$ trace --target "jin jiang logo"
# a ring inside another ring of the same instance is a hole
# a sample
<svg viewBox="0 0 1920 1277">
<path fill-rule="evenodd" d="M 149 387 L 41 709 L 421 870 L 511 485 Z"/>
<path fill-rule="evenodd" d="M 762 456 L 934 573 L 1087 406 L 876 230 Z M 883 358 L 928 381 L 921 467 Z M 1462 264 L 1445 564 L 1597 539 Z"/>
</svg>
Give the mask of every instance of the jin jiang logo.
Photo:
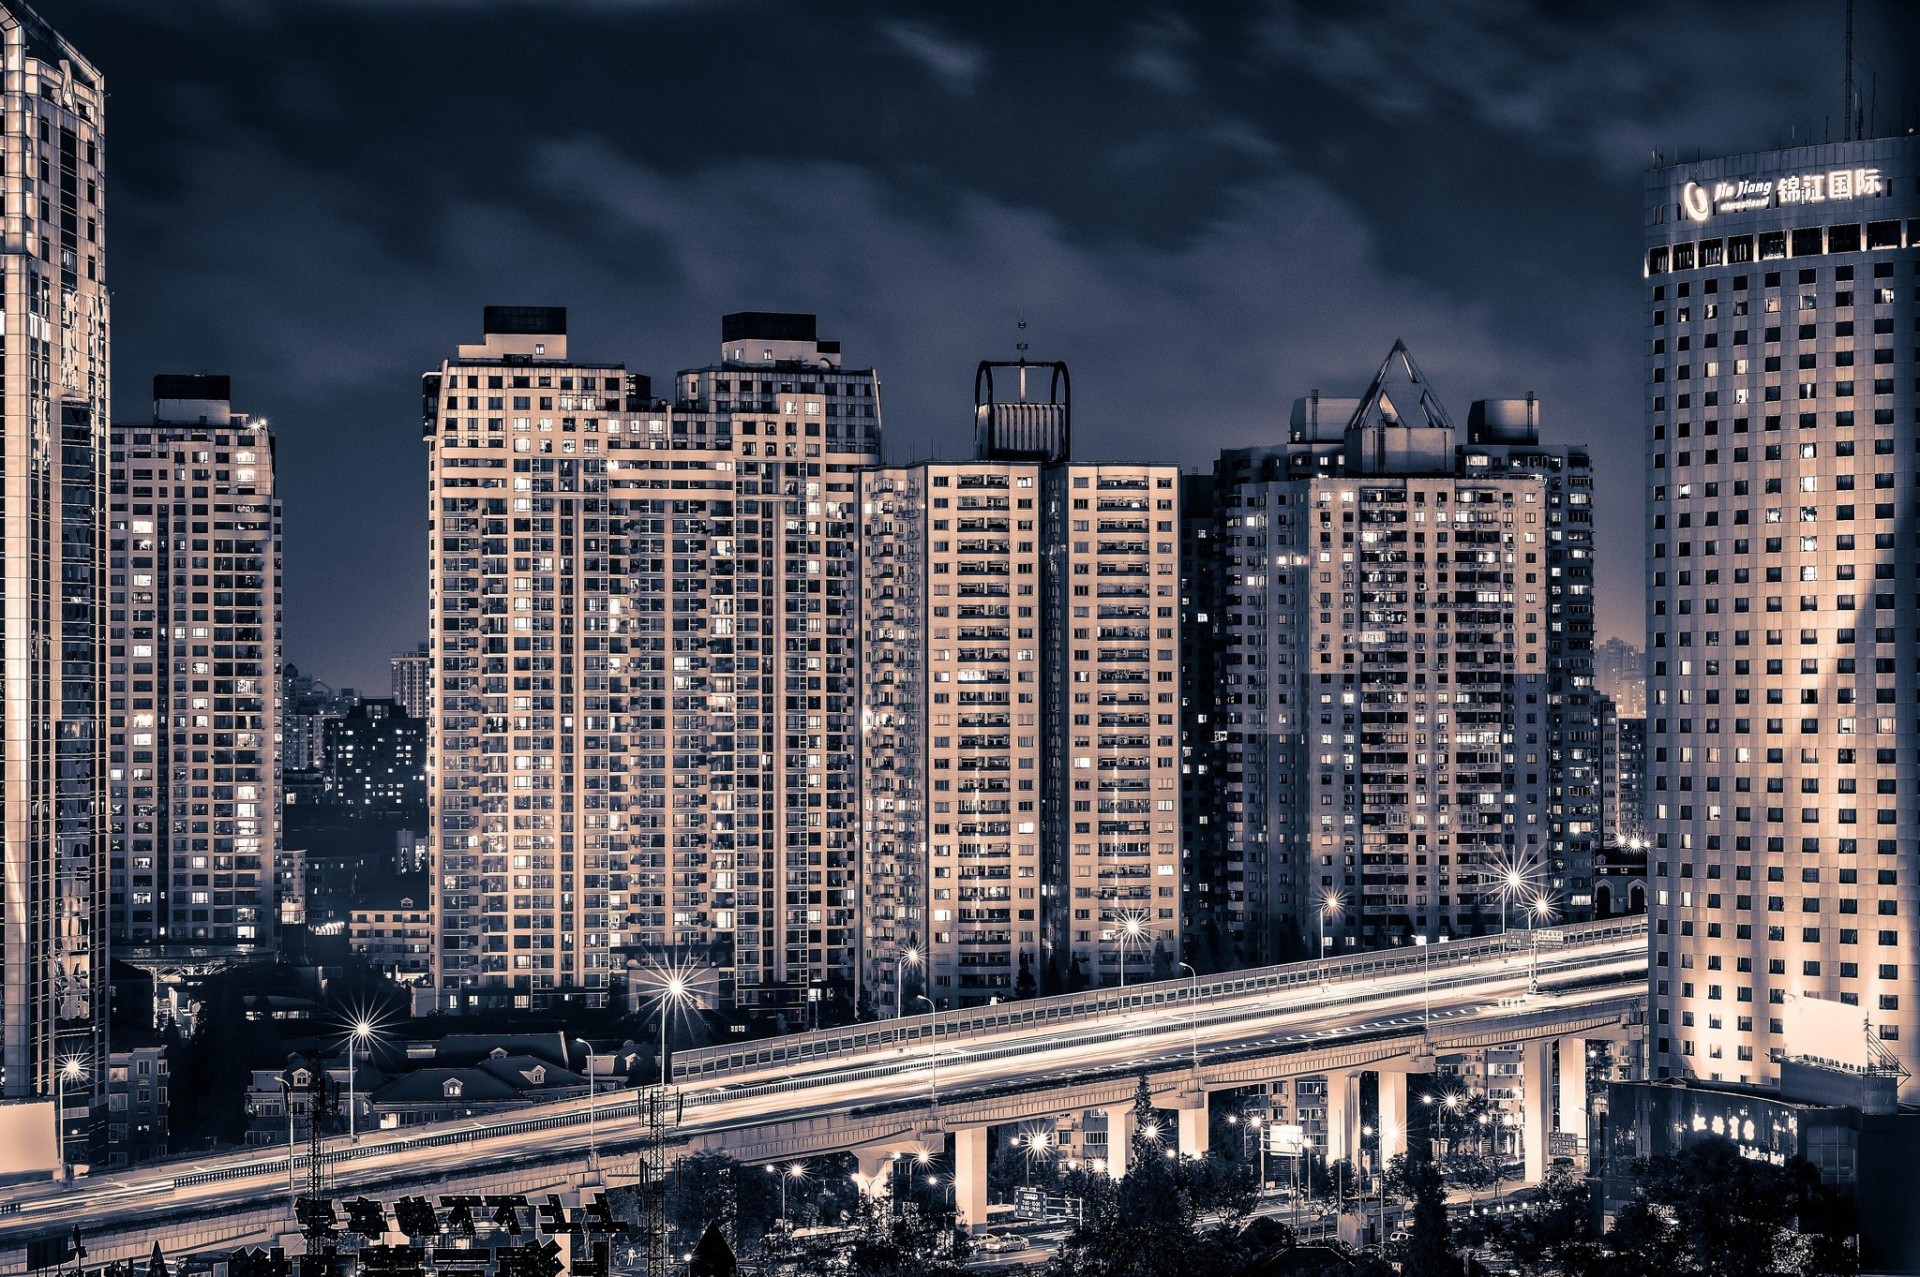
<svg viewBox="0 0 1920 1277">
<path fill-rule="evenodd" d="M 1886 190 L 1880 168 L 1861 167 L 1762 179 L 1746 178 L 1718 181 L 1709 185 L 1688 181 L 1681 190 L 1680 206 L 1688 219 L 1702 223 L 1717 214 L 1727 214 L 1794 205 L 1824 203 L 1882 194 Z"/>
</svg>

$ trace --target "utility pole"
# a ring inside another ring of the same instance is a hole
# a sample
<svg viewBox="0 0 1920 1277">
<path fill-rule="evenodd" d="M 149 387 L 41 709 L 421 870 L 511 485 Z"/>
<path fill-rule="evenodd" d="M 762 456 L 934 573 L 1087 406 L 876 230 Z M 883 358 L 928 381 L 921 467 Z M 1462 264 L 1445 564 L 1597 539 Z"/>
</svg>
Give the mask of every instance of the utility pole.
<svg viewBox="0 0 1920 1277">
<path fill-rule="evenodd" d="M 680 1101 L 677 1093 L 664 1084 L 645 1091 L 639 1104 L 647 1130 L 647 1141 L 640 1169 L 639 1192 L 643 1209 L 647 1251 L 645 1277 L 663 1277 L 671 1271 L 670 1225 L 667 1213 L 667 1142 L 680 1117 Z"/>
</svg>

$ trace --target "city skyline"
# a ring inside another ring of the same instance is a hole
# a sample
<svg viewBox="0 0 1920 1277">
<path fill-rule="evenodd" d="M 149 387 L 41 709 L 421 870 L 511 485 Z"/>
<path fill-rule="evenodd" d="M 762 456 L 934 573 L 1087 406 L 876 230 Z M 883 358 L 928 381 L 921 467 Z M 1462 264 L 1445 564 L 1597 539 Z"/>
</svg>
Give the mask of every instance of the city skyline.
<svg viewBox="0 0 1920 1277">
<path fill-rule="evenodd" d="M 415 645 L 424 611 L 411 424 L 412 376 L 482 303 L 562 304 L 638 368 L 657 377 L 701 359 L 711 315 L 752 308 L 810 310 L 889 373 L 890 462 L 963 455 L 968 373 L 979 356 L 1011 357 L 1022 313 L 1035 355 L 1073 362 L 1080 395 L 1079 454 L 1207 466 L 1218 449 L 1277 442 L 1294 396 L 1363 381 L 1380 349 L 1405 337 L 1448 396 L 1540 394 L 1547 442 L 1594 447 L 1601 562 L 1638 561 L 1638 520 L 1607 517 L 1637 490 L 1632 216 L 1639 173 L 1656 147 L 1736 152 L 1838 126 L 1838 7 L 1690 5 L 1663 16 L 1656 42 L 1638 11 L 1581 18 L 1544 5 L 1521 25 L 1476 6 L 1396 11 L 1340 25 L 1293 5 L 1172 15 L 1148 8 L 1061 9 L 1007 30 L 941 6 L 853 8 L 830 16 L 763 11 L 711 62 L 716 11 L 697 6 L 553 5 L 541 39 L 581 55 L 525 63 L 554 109 L 524 117 L 450 67 L 505 54 L 521 23 L 512 4 L 153 6 L 89 0 L 62 14 L 64 30 L 117 76 L 125 164 L 116 170 L 120 392 L 138 403 L 155 372 L 221 370 L 280 434 L 287 505 L 288 658 L 340 686 L 384 687 L 387 656 Z M 1858 52 L 1883 131 L 1912 98 L 1893 50 L 1912 43 L 1913 14 L 1897 6 L 1865 4 Z M 1602 579 L 1597 637 L 1640 635 L 1639 592 L 1618 573 Z M 619 109 L 629 76 L 591 71 L 627 48 L 667 49 L 631 110 Z M 737 102 L 708 109 L 692 84 L 737 66 Z M 1402 35 L 1408 22 L 1457 56 L 1457 77 Z M 319 265 L 327 257 L 361 262 L 377 292 Z M 397 64 L 388 52 L 425 41 L 449 54 Z M 616 97 L 590 111 L 558 75 Z M 798 100 L 803 128 L 763 126 Z M 809 60 L 856 73 L 793 79 Z M 763 182 L 791 199 L 742 200 Z M 365 87 L 419 82 L 396 99 Z"/>
</svg>

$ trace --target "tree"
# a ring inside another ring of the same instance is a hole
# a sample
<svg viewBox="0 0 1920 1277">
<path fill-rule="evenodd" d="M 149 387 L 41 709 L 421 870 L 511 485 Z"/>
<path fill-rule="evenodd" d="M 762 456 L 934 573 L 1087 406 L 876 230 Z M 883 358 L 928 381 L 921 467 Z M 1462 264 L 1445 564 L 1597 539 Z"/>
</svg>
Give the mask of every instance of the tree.
<svg viewBox="0 0 1920 1277">
<path fill-rule="evenodd" d="M 1850 1214 L 1820 1182 L 1816 1171 L 1802 1159 L 1780 1166 L 1743 1156 L 1731 1140 L 1716 1137 L 1689 1143 L 1675 1154 L 1636 1161 L 1633 1172 L 1647 1201 L 1672 1219 L 1670 1238 L 1678 1241 L 1685 1266 L 1678 1270 L 1708 1277 L 1752 1277 L 1770 1274 L 1842 1274 L 1857 1271 Z"/>
<path fill-rule="evenodd" d="M 1596 1272 L 1602 1254 L 1596 1225 L 1592 1192 L 1586 1180 L 1565 1163 L 1555 1163 L 1540 1184 L 1540 1197 L 1533 1205 L 1497 1222 L 1490 1231 L 1491 1239 L 1501 1246 L 1525 1273 L 1561 1277 L 1585 1277 Z"/>
<path fill-rule="evenodd" d="M 1400 1173 L 1412 1206 L 1408 1238 L 1402 1256 L 1403 1277 L 1458 1277 L 1462 1265 L 1453 1250 L 1447 1215 L 1444 1182 L 1429 1157 L 1408 1158 Z"/>
<path fill-rule="evenodd" d="M 1034 998 L 1038 991 L 1032 967 L 1032 956 L 1029 950 L 1021 950 L 1019 957 L 1019 967 L 1014 990 L 1014 999 L 1021 1000 Z"/>
</svg>

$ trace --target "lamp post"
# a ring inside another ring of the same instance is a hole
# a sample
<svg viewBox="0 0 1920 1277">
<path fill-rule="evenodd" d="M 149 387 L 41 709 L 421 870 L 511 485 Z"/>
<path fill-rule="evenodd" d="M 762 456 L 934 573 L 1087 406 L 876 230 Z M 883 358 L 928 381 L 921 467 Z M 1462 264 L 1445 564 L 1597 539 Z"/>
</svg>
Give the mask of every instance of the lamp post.
<svg viewBox="0 0 1920 1277">
<path fill-rule="evenodd" d="M 281 1080 L 287 1117 L 288 1135 L 288 1179 L 290 1198 L 297 1194 L 295 1174 L 295 1120 L 292 1083 L 284 1076 Z"/>
<path fill-rule="evenodd" d="M 1192 990 L 1190 1004 L 1191 1067 L 1197 1075 L 1198 1065 L 1198 1029 L 1197 1018 L 1199 991 L 1199 979 L 1197 971 L 1191 964 L 1184 962 L 1179 963 L 1180 968 L 1188 972 L 1192 979 Z"/>
<path fill-rule="evenodd" d="M 1538 993 L 1538 955 L 1536 923 L 1551 921 L 1555 911 L 1552 901 L 1546 893 L 1542 892 L 1534 897 L 1528 909 L 1528 926 L 1530 957 L 1530 973 L 1529 994 Z"/>
<path fill-rule="evenodd" d="M 779 1175 L 781 1186 L 781 1219 L 791 1229 L 791 1223 L 788 1217 L 788 1187 L 790 1182 L 805 1177 L 806 1171 L 803 1163 L 795 1162 L 783 1169 L 770 1166 L 766 1169 Z"/>
<path fill-rule="evenodd" d="M 1502 907 L 1501 920 L 1501 934 L 1504 940 L 1508 927 L 1508 911 L 1511 901 L 1516 897 L 1528 886 L 1530 879 L 1525 865 L 1520 863 L 1511 863 L 1501 872 L 1499 893 Z"/>
<path fill-rule="evenodd" d="M 57 1104 L 55 1115 L 56 1140 L 59 1148 L 61 1180 L 71 1183 L 72 1176 L 67 1149 L 65 1094 L 68 1082 L 84 1080 L 86 1073 L 85 1065 L 78 1056 L 69 1056 L 61 1060 L 56 1070 Z"/>
<path fill-rule="evenodd" d="M 1130 914 L 1121 920 L 1118 932 L 1119 964 L 1119 987 L 1123 989 L 1126 985 L 1128 951 L 1130 943 L 1139 940 L 1144 935 L 1144 926 L 1140 916 Z"/>
<path fill-rule="evenodd" d="M 355 1022 L 350 1031 L 348 1039 L 349 1111 L 350 1142 L 357 1143 L 357 1060 L 359 1051 L 374 1038 L 375 1027 L 370 1020 L 363 1017 Z"/>
<path fill-rule="evenodd" d="M 1328 941 L 1326 926 L 1329 915 L 1339 916 L 1344 906 L 1338 891 L 1329 890 L 1325 892 L 1318 910 L 1321 975 L 1323 988 L 1327 983 L 1326 968 L 1326 952 Z"/>
<path fill-rule="evenodd" d="M 926 1002 L 929 1007 L 931 1016 L 933 1049 L 930 1055 L 931 1107 L 937 1121 L 938 1107 L 938 1083 L 937 1066 L 939 1025 L 937 1004 L 930 998 L 925 995 L 916 995 L 916 1000 Z"/>
<path fill-rule="evenodd" d="M 660 1051 L 660 1086 L 665 1087 L 671 1084 L 668 1033 L 671 1010 L 685 1004 L 690 995 L 689 983 L 685 975 L 675 971 L 663 981 L 659 997 L 661 1026 Z"/>
<path fill-rule="evenodd" d="M 597 1150 L 597 1100 L 595 1092 L 595 1080 L 596 1076 L 595 1057 L 590 1046 L 586 1058 L 586 1069 L 589 1086 L 589 1103 L 588 1112 L 589 1144 L 588 1167 L 590 1171 L 597 1171 L 599 1166 Z"/>
<path fill-rule="evenodd" d="M 913 946 L 899 951 L 896 956 L 896 1016 L 905 1016 L 904 987 L 904 970 L 909 965 L 917 966 L 921 960 L 921 955 L 918 949 Z"/>
</svg>

